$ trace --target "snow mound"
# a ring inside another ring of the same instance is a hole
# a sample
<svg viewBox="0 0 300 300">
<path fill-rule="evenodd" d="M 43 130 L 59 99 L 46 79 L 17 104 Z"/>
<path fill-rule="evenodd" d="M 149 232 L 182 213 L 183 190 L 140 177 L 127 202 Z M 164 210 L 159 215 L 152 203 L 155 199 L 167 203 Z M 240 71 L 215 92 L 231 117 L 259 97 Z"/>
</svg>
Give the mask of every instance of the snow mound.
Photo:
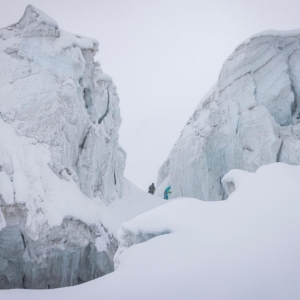
<svg viewBox="0 0 300 300">
<path fill-rule="evenodd" d="M 22 291 L 22 300 L 49 299 L 81 299 L 85 297 L 92 300 L 101 297 L 108 300 L 159 299 L 204 299 L 220 299 L 224 300 L 241 299 L 245 300 L 286 299 L 297 300 L 300 296 L 299 280 L 300 276 L 300 242 L 298 232 L 300 224 L 300 198 L 298 189 L 300 178 L 300 167 L 277 163 L 259 168 L 255 174 L 239 170 L 232 170 L 223 179 L 223 183 L 235 182 L 235 190 L 226 201 L 207 202 L 189 198 L 172 200 L 123 224 L 118 234 L 123 250 L 116 255 L 118 266 L 115 272 L 96 280 L 76 287 L 47 291 Z M 0 296 L 7 300 L 15 299 L 20 295 L 19 291 L 1 291 Z M 158 236 L 144 242 L 135 238 L 141 234 L 145 236 Z"/>
<path fill-rule="evenodd" d="M 188 121 L 168 158 L 159 170 L 157 195 L 162 196 L 164 189 L 169 185 L 173 186 L 171 197 L 193 197 L 205 200 L 220 200 L 226 198 L 226 193 L 221 183 L 221 178 L 232 169 L 240 169 L 253 172 L 260 166 L 276 162 L 283 162 L 295 165 L 300 165 L 300 80 L 300 31 L 287 32 L 269 31 L 256 35 L 239 45 L 225 62 L 221 70 L 218 81 L 200 102 L 193 115 Z"/>
</svg>

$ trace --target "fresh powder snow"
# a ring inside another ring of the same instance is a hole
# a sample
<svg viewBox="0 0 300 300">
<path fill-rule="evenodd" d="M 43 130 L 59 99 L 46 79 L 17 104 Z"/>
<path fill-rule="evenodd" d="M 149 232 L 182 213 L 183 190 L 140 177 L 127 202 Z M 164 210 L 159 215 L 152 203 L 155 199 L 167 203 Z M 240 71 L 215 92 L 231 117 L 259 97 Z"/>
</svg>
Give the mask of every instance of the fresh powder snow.
<svg viewBox="0 0 300 300">
<path fill-rule="evenodd" d="M 299 195 L 300 167 L 286 165 L 281 162 L 258 168 L 256 174 L 238 170 L 231 170 L 223 179 L 223 185 L 233 184 L 232 192 L 226 201 L 214 201 L 210 202 L 189 198 L 178 198 L 151 210 L 122 225 L 118 233 L 120 247 L 115 257 L 116 270 L 110 274 L 79 286 L 46 291 L 22 290 L 1 291 L 0 296 L 7 300 L 68 299 L 97 299 L 102 298 L 107 300 L 162 299 L 186 299 L 197 300 L 220 299 L 225 300 L 240 299 L 247 300 L 284 299 L 297 300 L 300 296 L 299 280 L 300 276 L 300 243 L 298 230 L 300 225 L 300 199 Z"/>
</svg>

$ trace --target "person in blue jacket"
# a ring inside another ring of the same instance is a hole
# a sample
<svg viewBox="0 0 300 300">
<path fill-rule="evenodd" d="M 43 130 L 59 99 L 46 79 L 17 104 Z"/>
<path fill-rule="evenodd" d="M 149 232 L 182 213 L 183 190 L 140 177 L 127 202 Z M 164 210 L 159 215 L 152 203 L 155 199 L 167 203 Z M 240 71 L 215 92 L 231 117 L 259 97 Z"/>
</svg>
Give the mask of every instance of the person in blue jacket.
<svg viewBox="0 0 300 300">
<path fill-rule="evenodd" d="M 172 193 L 171 192 L 171 186 L 169 186 L 165 189 L 164 194 L 164 199 L 167 200 L 169 199 L 168 194 Z"/>
</svg>

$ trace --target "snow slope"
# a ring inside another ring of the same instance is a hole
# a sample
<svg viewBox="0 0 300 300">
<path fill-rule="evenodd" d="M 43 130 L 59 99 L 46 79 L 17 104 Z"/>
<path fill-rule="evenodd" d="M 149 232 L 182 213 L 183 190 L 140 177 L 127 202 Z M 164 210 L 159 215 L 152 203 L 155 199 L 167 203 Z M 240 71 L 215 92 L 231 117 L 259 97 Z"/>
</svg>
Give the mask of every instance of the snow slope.
<svg viewBox="0 0 300 300">
<path fill-rule="evenodd" d="M 141 191 L 130 182 L 124 179 L 124 188 L 122 198 L 116 199 L 112 204 L 107 204 L 96 198 L 88 198 L 71 178 L 62 179 L 56 175 L 48 165 L 51 160 L 49 148 L 46 144 L 37 143 L 35 139 L 17 136 L 12 128 L 0 118 L 0 148 L 2 155 L 0 159 L 2 168 L 0 172 L 0 206 L 0 288 L 25 287 L 42 288 L 72 285 L 78 283 L 77 279 L 68 277 L 69 264 L 73 265 L 73 272 L 79 276 L 83 282 L 92 279 L 90 275 L 99 263 L 99 272 L 94 273 L 95 278 L 112 271 L 113 267 L 112 261 L 117 245 L 115 237 L 117 230 L 124 221 L 129 220 L 139 214 L 164 203 L 161 199 Z M 85 262 L 82 268 L 79 264 L 85 256 L 89 257 L 89 263 Z M 8 176 L 6 172 L 11 167 L 12 175 Z M 81 252 L 92 246 L 93 251 Z M 26 282 L 24 287 L 23 277 L 26 273 Z M 52 275 L 53 267 L 57 273 Z M 60 256 L 66 257 L 61 261 Z M 68 255 L 72 257 L 69 262 Z M 77 267 L 81 268 L 80 272 Z"/>
<path fill-rule="evenodd" d="M 232 170 L 222 179 L 225 187 L 231 186 L 232 193 L 226 201 L 207 202 L 189 198 L 176 199 L 137 217 L 123 224 L 118 234 L 120 248 L 115 256 L 117 268 L 115 272 L 90 282 L 75 287 L 44 291 L 21 290 L 0 291 L 0 296 L 7 300 L 64 299 L 118 299 L 128 300 L 141 299 L 175 299 L 207 300 L 215 299 L 230 300 L 234 299 L 253 300 L 267 299 L 278 300 L 288 299 L 293 300 L 299 299 L 300 295 L 299 281 L 300 277 L 300 242 L 298 229 L 300 225 L 300 198 L 298 189 L 300 178 L 300 167 L 277 163 L 259 168 L 255 174 L 239 170 Z"/>
<path fill-rule="evenodd" d="M 225 199 L 227 195 L 221 184 L 221 178 L 229 171 L 235 168 L 253 172 L 260 166 L 276 162 L 283 162 L 296 165 L 300 164 L 300 62 L 300 31 L 284 32 L 268 31 L 256 35 L 239 45 L 223 65 L 217 82 L 209 92 L 203 97 L 191 118 L 188 121 L 169 156 L 159 170 L 157 195 L 162 196 L 164 190 L 168 185 L 172 186 L 172 197 L 193 197 L 205 200 L 216 200 Z"/>
<path fill-rule="evenodd" d="M 141 190 L 131 182 L 125 178 L 124 181 L 124 189 L 122 198 L 116 200 L 108 206 L 103 206 L 101 210 L 101 217 L 103 221 L 114 235 L 117 236 L 117 233 L 121 225 L 124 221 L 128 221 L 140 214 L 152 209 L 153 208 L 165 204 L 165 201 L 158 197 L 152 195 Z"/>
<path fill-rule="evenodd" d="M 123 172 L 125 165 L 126 154 L 118 143 L 118 131 L 121 121 L 118 96 L 111 78 L 102 72 L 99 62 L 93 60 L 98 48 L 98 42 L 94 39 L 68 33 L 59 28 L 57 22 L 35 7 L 29 5 L 20 21 L 0 31 L 0 288 L 51 288 L 79 284 L 113 271 L 113 256 L 117 248 L 115 232 L 122 222 L 164 202 L 147 196 L 126 181 L 124 186 Z M 143 195 L 143 202 L 136 196 Z M 126 196 L 122 197 L 125 188 Z"/>
<path fill-rule="evenodd" d="M 37 143 L 35 139 L 17 136 L 12 128 L 0 118 L 0 149 L 2 154 L 0 158 L 2 169 L 7 170 L 9 166 L 13 171 L 10 177 L 1 169 L 0 174 L 1 209 L 0 214 L 0 256 L 0 288 L 14 288 L 20 287 L 43 288 L 73 285 L 80 283 L 79 278 L 83 282 L 113 271 L 113 258 L 117 245 L 115 237 L 117 230 L 124 221 L 129 220 L 139 214 L 164 203 L 161 199 L 141 191 L 130 182 L 124 179 L 124 192 L 122 198 L 116 199 L 112 204 L 107 204 L 96 198 L 88 198 L 71 178 L 62 179 L 56 175 L 48 165 L 51 160 L 50 150 L 46 144 Z M 74 275 L 70 278 L 68 274 L 70 266 Z M 26 282 L 22 281 L 26 273 Z"/>
</svg>

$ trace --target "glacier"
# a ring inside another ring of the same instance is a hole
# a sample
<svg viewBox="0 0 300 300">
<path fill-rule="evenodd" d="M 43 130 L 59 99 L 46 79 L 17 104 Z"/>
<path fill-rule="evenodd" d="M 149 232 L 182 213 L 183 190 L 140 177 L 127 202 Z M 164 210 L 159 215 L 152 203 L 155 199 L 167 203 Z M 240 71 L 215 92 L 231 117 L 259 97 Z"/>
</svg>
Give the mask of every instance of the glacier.
<svg viewBox="0 0 300 300">
<path fill-rule="evenodd" d="M 118 132 L 121 122 L 118 93 L 111 77 L 103 73 L 99 62 L 93 60 L 98 48 L 98 40 L 75 34 L 71 34 L 60 29 L 56 21 L 30 4 L 19 22 L 0 30 L 0 289 L 21 288 L 48 289 L 79 284 L 114 271 L 113 257 L 117 249 L 116 229 L 123 222 L 146 210 L 161 204 L 162 200 L 152 197 L 140 202 L 132 193 L 138 196 L 140 192 L 123 178 L 126 157 L 126 153 L 118 143 Z"/>
<path fill-rule="evenodd" d="M 182 197 L 193 197 L 204 200 L 224 200 L 228 195 L 221 182 L 221 178 L 232 169 L 240 169 L 253 172 L 260 166 L 276 162 L 281 162 L 296 165 L 300 163 L 300 30 L 295 31 L 268 31 L 255 35 L 239 45 L 225 62 L 222 68 L 217 82 L 203 98 L 186 124 L 167 159 L 159 169 L 157 183 L 157 195 L 162 196 L 164 190 L 168 185 L 172 186 L 171 198 Z"/>
</svg>

